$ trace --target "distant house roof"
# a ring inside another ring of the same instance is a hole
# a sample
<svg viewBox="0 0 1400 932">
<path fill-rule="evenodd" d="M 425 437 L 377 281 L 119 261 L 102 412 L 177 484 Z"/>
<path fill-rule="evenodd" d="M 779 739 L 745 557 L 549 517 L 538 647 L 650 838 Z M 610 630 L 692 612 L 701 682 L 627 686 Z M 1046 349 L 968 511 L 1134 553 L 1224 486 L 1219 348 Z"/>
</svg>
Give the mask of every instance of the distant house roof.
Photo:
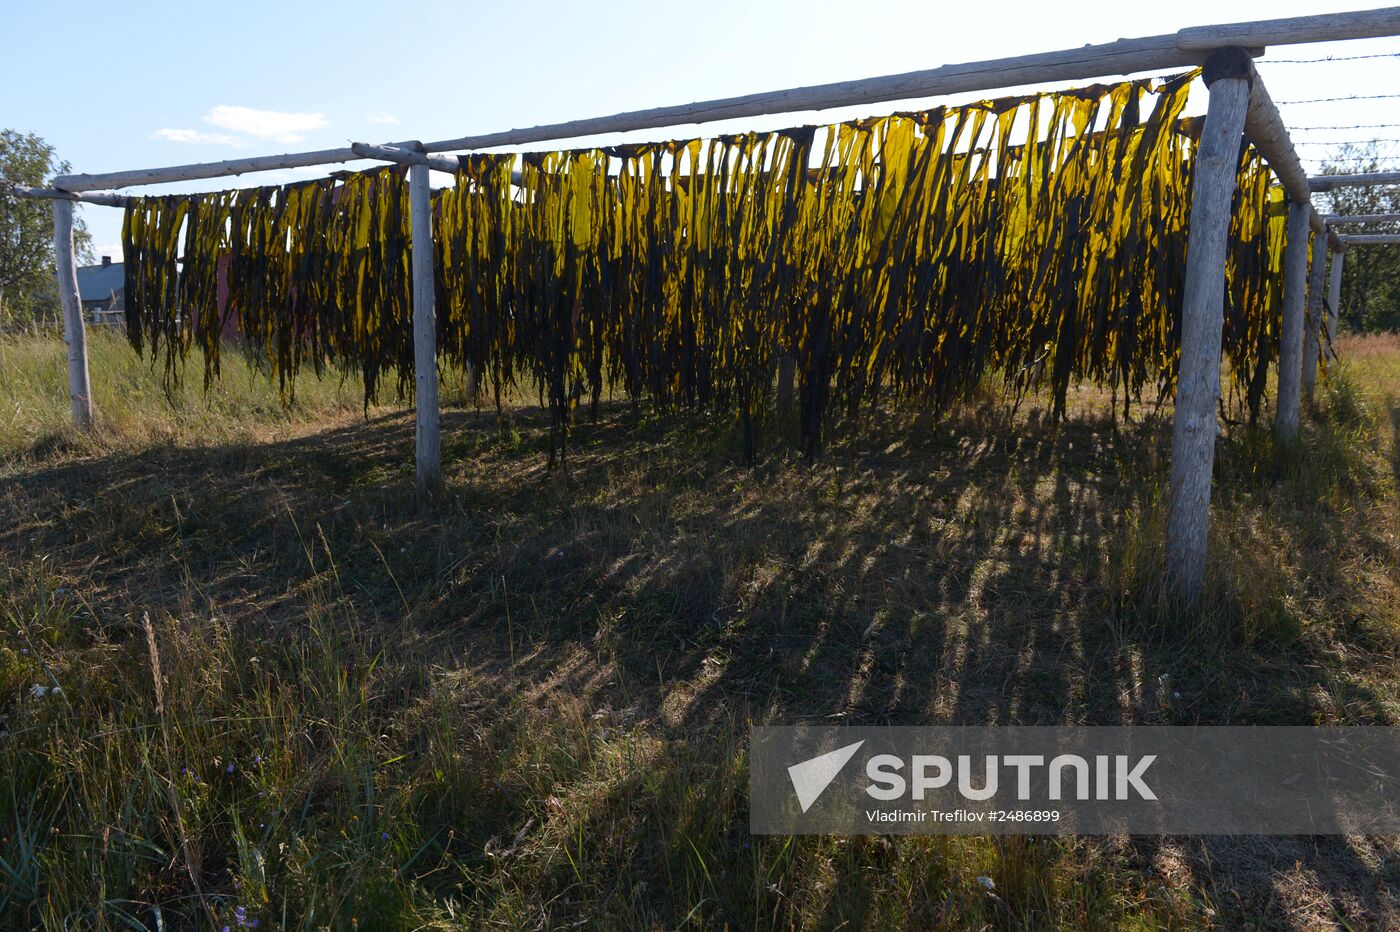
<svg viewBox="0 0 1400 932">
<path fill-rule="evenodd" d="M 99 301 L 121 293 L 124 287 L 124 263 L 110 263 L 77 268 L 77 279 L 81 301 Z"/>
</svg>

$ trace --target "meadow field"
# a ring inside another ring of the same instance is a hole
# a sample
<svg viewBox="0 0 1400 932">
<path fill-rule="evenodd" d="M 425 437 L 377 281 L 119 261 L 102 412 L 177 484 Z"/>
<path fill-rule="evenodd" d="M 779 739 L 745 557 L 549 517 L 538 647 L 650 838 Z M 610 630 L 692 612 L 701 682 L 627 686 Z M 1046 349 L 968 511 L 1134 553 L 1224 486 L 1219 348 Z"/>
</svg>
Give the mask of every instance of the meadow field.
<svg viewBox="0 0 1400 932">
<path fill-rule="evenodd" d="M 748 834 L 746 742 L 751 724 L 1400 724 L 1400 336 L 1347 337 L 1305 420 L 1300 451 L 1276 450 L 1270 431 L 1230 415 L 1219 446 L 1207 598 L 1190 614 L 1166 605 L 1157 586 L 1170 436 L 1169 409 L 1115 419 L 1097 390 L 1077 390 L 1060 425 L 1034 397 L 1015 405 L 985 392 L 938 421 L 898 407 L 837 422 L 828 451 L 807 462 L 779 422 L 767 426 L 756 467 L 743 466 L 735 425 L 611 400 L 573 431 L 566 476 L 546 474 L 549 416 L 524 392 L 501 411 L 468 402 L 456 375 L 444 384 L 444 496 L 427 512 L 413 500 L 413 413 L 403 404 L 365 408 L 354 376 L 301 377 L 290 401 L 249 361 L 227 354 L 223 379 L 204 392 L 196 365 L 173 392 L 115 336 L 94 333 L 90 353 L 99 429 L 85 437 L 69 429 L 63 342 L 57 337 L 0 337 L 0 927 L 18 929 L 769 929 L 1400 928 L 1400 839 L 1388 837 L 761 838 Z"/>
</svg>

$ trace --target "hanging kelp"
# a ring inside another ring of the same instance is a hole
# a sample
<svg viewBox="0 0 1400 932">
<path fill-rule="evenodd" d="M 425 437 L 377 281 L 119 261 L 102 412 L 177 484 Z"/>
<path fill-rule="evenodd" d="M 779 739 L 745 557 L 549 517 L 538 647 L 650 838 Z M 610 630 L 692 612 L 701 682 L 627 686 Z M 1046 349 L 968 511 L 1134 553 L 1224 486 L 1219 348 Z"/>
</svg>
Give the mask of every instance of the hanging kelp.
<svg viewBox="0 0 1400 932">
<path fill-rule="evenodd" d="M 1223 355 L 1231 363 L 1230 382 L 1235 397 L 1243 402 L 1253 423 L 1259 415 L 1270 370 L 1277 359 L 1280 339 L 1283 278 L 1282 264 L 1286 241 L 1287 208 L 1282 187 L 1277 185 L 1257 152 L 1251 148 L 1243 152 L 1227 253 Z"/>
<path fill-rule="evenodd" d="M 178 375 L 177 365 L 189 352 L 191 332 L 188 317 L 180 314 L 178 255 L 181 230 L 192 201 L 184 195 L 131 199 L 126 209 L 122 231 L 124 266 L 124 302 L 129 340 L 139 353 L 148 346 L 154 359 L 164 353 L 166 385 L 170 385 Z"/>
<path fill-rule="evenodd" d="M 1061 415 L 1070 386 L 1083 379 L 1108 386 L 1125 411 L 1149 389 L 1159 400 L 1174 387 L 1197 119 L 1182 119 L 1194 72 L 1157 82 L 1136 81 L 783 131 L 573 151 L 462 156 L 454 185 L 433 195 L 440 354 L 503 387 L 528 378 L 551 413 L 558 450 L 581 400 L 614 391 L 659 405 L 700 407 L 738 417 L 750 459 L 780 355 L 795 360 L 799 383 L 801 443 L 818 450 L 832 406 L 849 412 L 890 397 L 938 408 L 994 377 L 1013 395 L 1044 389 Z M 178 359 L 195 343 L 217 364 L 218 327 L 185 328 L 175 296 L 205 312 L 226 263 L 230 313 L 286 380 L 304 363 L 353 362 L 364 372 L 368 402 L 387 371 L 405 385 L 413 366 L 407 193 L 402 167 L 303 184 L 198 198 L 136 200 L 128 210 L 129 320 L 133 341 Z M 1257 413 L 1276 342 L 1282 227 L 1271 174 L 1252 149 L 1242 149 L 1229 256 L 1224 344 L 1232 394 Z M 186 284 L 171 291 L 180 224 L 185 223 Z"/>
<path fill-rule="evenodd" d="M 514 384 L 515 322 L 511 309 L 515 291 L 514 262 L 518 208 L 511 189 L 515 155 L 462 156 L 456 186 L 435 192 L 434 228 L 437 251 L 435 262 L 439 351 L 447 358 L 463 363 L 492 382 L 499 407 L 502 387 Z"/>
<path fill-rule="evenodd" d="M 412 335 L 408 200 L 404 168 L 391 167 L 291 185 L 191 196 L 130 199 L 124 224 L 128 334 L 134 346 L 164 357 L 170 379 L 193 343 L 205 351 L 207 375 L 217 374 L 221 339 L 230 320 L 246 343 L 263 354 L 287 392 L 304 362 L 319 374 L 328 360 L 356 366 L 363 374 L 367 404 L 375 398 L 383 373 L 394 372 L 401 391 L 412 376 Z"/>
</svg>

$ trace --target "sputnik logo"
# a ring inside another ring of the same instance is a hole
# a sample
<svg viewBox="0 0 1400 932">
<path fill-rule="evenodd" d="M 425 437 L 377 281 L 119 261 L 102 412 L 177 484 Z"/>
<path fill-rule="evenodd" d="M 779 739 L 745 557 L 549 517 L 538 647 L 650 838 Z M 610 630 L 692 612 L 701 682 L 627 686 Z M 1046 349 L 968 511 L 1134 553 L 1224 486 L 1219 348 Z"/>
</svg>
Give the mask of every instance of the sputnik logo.
<svg viewBox="0 0 1400 932">
<path fill-rule="evenodd" d="M 863 744 L 862 740 L 788 767 L 788 772 L 803 813 L 807 812 Z"/>
</svg>

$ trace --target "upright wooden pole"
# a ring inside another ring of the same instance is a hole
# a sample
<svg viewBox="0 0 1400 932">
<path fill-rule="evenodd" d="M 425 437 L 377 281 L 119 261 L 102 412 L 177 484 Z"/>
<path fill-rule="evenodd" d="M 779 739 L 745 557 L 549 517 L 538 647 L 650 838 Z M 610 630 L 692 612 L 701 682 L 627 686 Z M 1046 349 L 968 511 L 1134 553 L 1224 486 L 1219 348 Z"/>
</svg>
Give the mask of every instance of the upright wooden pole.
<svg viewBox="0 0 1400 932">
<path fill-rule="evenodd" d="M 1340 315 L 1340 301 L 1343 270 L 1344 266 L 1345 250 L 1338 250 L 1331 253 L 1331 264 L 1328 301 L 1330 312 L 1328 323 L 1328 340 L 1330 349 L 1329 357 L 1333 359 L 1338 358 L 1335 350 L 1337 325 Z"/>
<path fill-rule="evenodd" d="M 1279 351 L 1278 396 L 1275 425 L 1276 436 L 1286 445 L 1297 441 L 1299 425 L 1300 382 L 1301 378 L 1304 298 L 1306 286 L 1310 204 L 1289 203 L 1284 269 L 1283 317 Z"/>
<path fill-rule="evenodd" d="M 1209 89 L 1208 112 L 1197 152 L 1189 227 L 1189 241 L 1183 299 L 1181 347 L 1173 431 L 1171 477 L 1167 521 L 1166 564 L 1168 583 L 1184 605 L 1197 602 L 1203 586 L 1214 454 L 1218 428 L 1216 413 L 1219 389 L 1227 240 L 1241 143 L 1254 72 L 1250 57 L 1244 49 L 1226 48 L 1212 53 L 1205 64 L 1204 79 Z"/>
<path fill-rule="evenodd" d="M 1311 403 L 1314 396 L 1321 345 L 1323 296 L 1326 285 L 1326 269 L 1328 248 L 1325 236 L 1316 236 L 1313 243 L 1309 279 L 1306 321 L 1303 348 L 1302 384 L 1304 397 Z"/>
<path fill-rule="evenodd" d="M 428 164 L 412 164 L 409 169 L 411 216 L 413 289 L 413 316 L 416 404 L 416 484 L 420 501 L 425 501 L 441 486 L 440 437 L 440 418 L 436 356 L 436 330 L 431 203 Z"/>
<path fill-rule="evenodd" d="M 84 323 L 76 274 L 73 228 L 73 200 L 53 200 L 55 259 L 58 291 L 64 318 L 64 331 L 67 348 L 70 403 L 74 426 L 86 432 L 92 428 L 93 416 Z"/>
</svg>

